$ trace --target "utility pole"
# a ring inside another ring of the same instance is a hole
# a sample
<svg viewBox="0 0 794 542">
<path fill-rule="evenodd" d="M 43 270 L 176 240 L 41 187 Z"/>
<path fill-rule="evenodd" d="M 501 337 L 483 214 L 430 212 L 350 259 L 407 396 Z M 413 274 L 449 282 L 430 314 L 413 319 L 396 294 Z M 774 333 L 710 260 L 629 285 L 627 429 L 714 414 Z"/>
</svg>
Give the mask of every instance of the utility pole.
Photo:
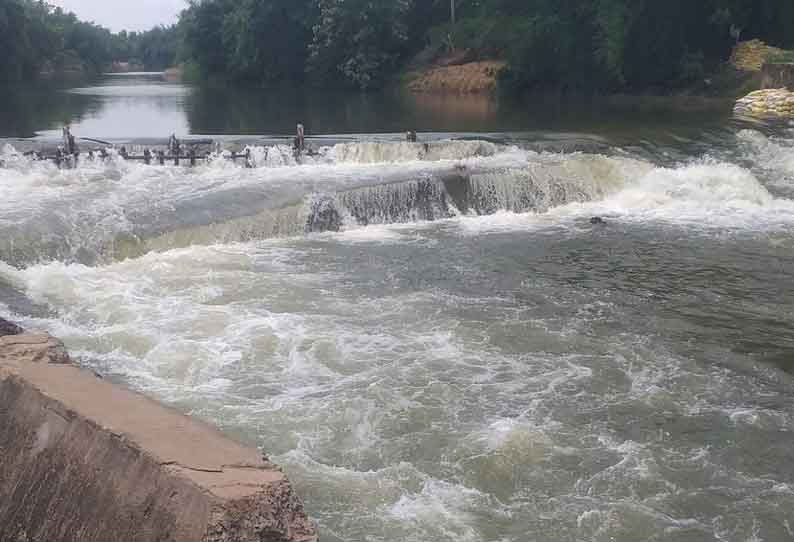
<svg viewBox="0 0 794 542">
<path fill-rule="evenodd" d="M 451 27 L 449 32 L 447 36 L 447 45 L 450 51 L 452 51 L 455 49 L 454 42 L 454 37 L 453 35 L 455 30 L 454 27 L 456 23 L 456 4 L 457 0 L 450 0 Z"/>
</svg>

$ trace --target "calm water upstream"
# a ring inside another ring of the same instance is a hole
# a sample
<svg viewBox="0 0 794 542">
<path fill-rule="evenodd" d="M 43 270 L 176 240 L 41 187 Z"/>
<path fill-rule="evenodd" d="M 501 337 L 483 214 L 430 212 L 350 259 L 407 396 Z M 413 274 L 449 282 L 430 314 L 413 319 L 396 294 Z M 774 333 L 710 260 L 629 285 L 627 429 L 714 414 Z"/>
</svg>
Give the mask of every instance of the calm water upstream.
<svg viewBox="0 0 794 542">
<path fill-rule="evenodd" d="M 149 166 L 114 159 L 65 170 L 21 156 L 10 141 L 0 142 L 0 311 L 62 337 L 80 363 L 209 421 L 264 450 L 288 472 L 326 541 L 473 542 L 793 541 L 794 533 L 794 127 L 750 124 L 730 118 L 730 105 L 681 110 L 646 100 L 588 103 L 541 99 L 524 106 L 480 100 L 199 89 L 163 82 L 156 74 L 113 77 L 78 88 L 8 90 L 0 108 L 0 136 L 52 138 L 63 121 L 72 120 L 77 136 L 114 139 L 177 134 L 286 135 L 300 119 L 316 134 L 336 134 L 342 142 L 311 141 L 318 154 L 296 161 L 286 144 L 251 145 L 256 167 L 248 170 L 221 159 L 194 168 Z M 398 132 L 415 127 L 428 145 L 403 143 Z M 604 216 L 607 225 L 590 224 L 592 216 Z"/>
</svg>

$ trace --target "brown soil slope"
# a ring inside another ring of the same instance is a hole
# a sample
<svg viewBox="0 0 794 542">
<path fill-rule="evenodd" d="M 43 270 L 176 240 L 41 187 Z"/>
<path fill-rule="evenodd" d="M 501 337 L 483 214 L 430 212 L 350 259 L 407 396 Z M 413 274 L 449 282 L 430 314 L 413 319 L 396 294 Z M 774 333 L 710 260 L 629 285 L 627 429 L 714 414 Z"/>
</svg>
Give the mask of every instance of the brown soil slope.
<svg viewBox="0 0 794 542">
<path fill-rule="evenodd" d="M 486 61 L 472 62 L 463 64 L 431 68 L 414 75 L 408 86 L 411 91 L 419 93 L 477 94 L 486 94 L 495 90 L 499 72 L 507 65 L 504 61 Z"/>
</svg>

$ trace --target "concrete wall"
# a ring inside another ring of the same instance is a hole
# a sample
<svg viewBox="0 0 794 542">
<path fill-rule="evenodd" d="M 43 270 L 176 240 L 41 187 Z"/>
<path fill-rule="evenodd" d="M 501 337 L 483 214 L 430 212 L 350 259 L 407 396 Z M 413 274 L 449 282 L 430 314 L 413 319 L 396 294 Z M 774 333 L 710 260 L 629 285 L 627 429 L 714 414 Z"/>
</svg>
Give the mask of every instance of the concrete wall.
<svg viewBox="0 0 794 542">
<path fill-rule="evenodd" d="M 794 63 L 788 63 L 784 64 L 765 64 L 762 68 L 762 88 L 769 89 L 785 88 L 794 91 Z"/>
<path fill-rule="evenodd" d="M 0 540 L 6 542 L 317 542 L 316 532 L 284 474 L 257 451 L 230 440 L 210 426 L 175 412 L 149 399 L 105 381 L 71 364 L 60 342 L 46 335 L 21 334 L 4 336 L 0 332 Z"/>
</svg>

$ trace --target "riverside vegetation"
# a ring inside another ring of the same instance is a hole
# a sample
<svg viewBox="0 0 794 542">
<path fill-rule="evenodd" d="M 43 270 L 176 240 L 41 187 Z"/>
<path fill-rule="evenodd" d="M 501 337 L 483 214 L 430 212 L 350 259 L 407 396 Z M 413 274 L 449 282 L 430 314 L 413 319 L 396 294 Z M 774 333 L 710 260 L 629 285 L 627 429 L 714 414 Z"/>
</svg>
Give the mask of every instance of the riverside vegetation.
<svg viewBox="0 0 794 542">
<path fill-rule="evenodd" d="M 13 83 L 32 80 L 44 76 L 83 76 L 95 74 L 109 68 L 114 61 L 139 65 L 148 70 L 160 70 L 172 65 L 175 58 L 178 39 L 176 27 L 156 27 L 146 32 L 116 33 L 95 24 L 80 21 L 75 15 L 41 1 L 33 0 L 0 0 L 0 67 L 0 82 Z"/>
<path fill-rule="evenodd" d="M 788 0 L 639 0 L 456 0 L 456 22 L 450 22 L 451 0 L 193 0 L 180 19 L 183 58 L 196 74 L 266 85 L 286 80 L 368 89 L 392 84 L 410 64 L 427 66 L 450 49 L 465 50 L 470 60 L 502 60 L 508 63 L 500 78 L 500 87 L 509 92 L 550 89 L 577 92 L 634 92 L 690 86 L 715 71 L 727 61 L 737 40 L 758 38 L 778 47 L 794 46 L 794 4 Z"/>
<path fill-rule="evenodd" d="M 99 71 L 114 61 L 136 62 L 148 69 L 161 69 L 180 62 L 188 75 L 267 87 L 285 82 L 371 89 L 394 84 L 408 68 L 429 66 L 450 50 L 465 51 L 468 60 L 494 60 L 506 62 L 499 79 L 500 88 L 509 92 L 552 89 L 573 92 L 625 92 L 664 91 L 690 86 L 723 67 L 738 39 L 759 39 L 781 48 L 794 46 L 794 4 L 788 0 L 572 0 L 454 0 L 456 18 L 451 18 L 451 0 L 190 0 L 175 26 L 138 33 L 115 34 L 38 0 L 1 0 L 0 5 L 0 42 L 7 53 L 0 58 L 0 77 L 11 80 L 30 79 L 43 72 L 64 71 L 73 64 L 86 71 Z"/>
</svg>

